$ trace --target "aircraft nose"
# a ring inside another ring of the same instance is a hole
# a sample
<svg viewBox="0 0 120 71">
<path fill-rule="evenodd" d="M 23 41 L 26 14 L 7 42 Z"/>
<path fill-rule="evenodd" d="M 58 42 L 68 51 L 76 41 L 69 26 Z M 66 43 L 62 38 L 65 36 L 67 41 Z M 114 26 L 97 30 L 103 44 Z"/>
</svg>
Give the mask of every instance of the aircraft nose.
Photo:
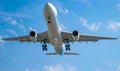
<svg viewBox="0 0 120 71">
<path fill-rule="evenodd" d="M 57 15 L 57 13 L 56 8 L 50 3 L 48 1 L 45 5 L 45 9 L 44 7 L 45 11 L 46 11 L 50 13 L 54 13 L 52 14 Z"/>
<path fill-rule="evenodd" d="M 48 5 L 50 3 L 48 2 L 45 4 Z"/>
<path fill-rule="evenodd" d="M 49 2 L 48 1 L 45 5 L 45 7 L 51 8 L 49 7 L 51 7 Z"/>
</svg>

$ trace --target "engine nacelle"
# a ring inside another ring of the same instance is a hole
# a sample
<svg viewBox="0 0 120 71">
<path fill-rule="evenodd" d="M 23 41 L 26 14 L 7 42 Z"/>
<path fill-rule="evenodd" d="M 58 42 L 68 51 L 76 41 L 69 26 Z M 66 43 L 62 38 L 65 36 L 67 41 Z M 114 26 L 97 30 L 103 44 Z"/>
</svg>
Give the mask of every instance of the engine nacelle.
<svg viewBox="0 0 120 71">
<path fill-rule="evenodd" d="M 30 39 L 35 42 L 36 40 L 37 42 L 37 33 L 34 31 L 32 31 L 28 34 L 30 35 Z"/>
<path fill-rule="evenodd" d="M 74 41 L 78 41 L 79 39 L 79 34 L 77 30 L 74 30 L 72 33 Z"/>
</svg>

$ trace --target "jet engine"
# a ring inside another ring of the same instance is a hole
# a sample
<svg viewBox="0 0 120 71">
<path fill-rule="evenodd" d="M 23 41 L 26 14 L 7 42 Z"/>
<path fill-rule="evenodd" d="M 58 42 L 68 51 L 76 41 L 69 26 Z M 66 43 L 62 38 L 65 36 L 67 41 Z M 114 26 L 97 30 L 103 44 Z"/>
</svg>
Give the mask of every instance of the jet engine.
<svg viewBox="0 0 120 71">
<path fill-rule="evenodd" d="M 74 30 L 72 33 L 74 41 L 78 41 L 79 39 L 79 34 L 77 30 Z"/>
<path fill-rule="evenodd" d="M 32 31 L 28 34 L 30 35 L 30 39 L 33 41 L 37 41 L 37 33 L 34 31 Z"/>
</svg>

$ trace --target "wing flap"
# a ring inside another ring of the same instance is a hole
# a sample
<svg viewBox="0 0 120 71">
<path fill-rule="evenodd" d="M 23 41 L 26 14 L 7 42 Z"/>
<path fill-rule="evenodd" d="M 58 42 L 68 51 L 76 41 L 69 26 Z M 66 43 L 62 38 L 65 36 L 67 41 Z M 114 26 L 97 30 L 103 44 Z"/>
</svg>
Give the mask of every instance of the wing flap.
<svg viewBox="0 0 120 71">
<path fill-rule="evenodd" d="M 80 34 L 80 39 L 84 39 L 93 40 L 102 40 L 109 39 L 113 39 L 114 40 L 118 38 L 108 37 L 96 36 L 88 35 Z"/>
<path fill-rule="evenodd" d="M 109 37 L 95 36 L 91 35 L 79 34 L 79 40 L 76 42 L 88 42 L 89 41 L 94 42 L 100 40 L 114 40 L 118 39 L 113 37 Z M 72 34 L 73 33 L 67 32 L 63 32 L 61 31 L 62 36 L 64 43 L 66 43 L 65 39 L 66 40 L 70 42 L 74 42 L 74 40 Z"/>
<path fill-rule="evenodd" d="M 26 42 L 33 42 L 30 38 L 30 36 L 28 35 L 26 36 L 15 37 L 7 38 L 2 38 L 2 40 L 9 41 L 13 41 Z M 46 41 L 44 42 L 49 43 L 48 32 L 45 32 L 37 34 L 37 41 L 35 42 L 41 42 Z"/>
</svg>

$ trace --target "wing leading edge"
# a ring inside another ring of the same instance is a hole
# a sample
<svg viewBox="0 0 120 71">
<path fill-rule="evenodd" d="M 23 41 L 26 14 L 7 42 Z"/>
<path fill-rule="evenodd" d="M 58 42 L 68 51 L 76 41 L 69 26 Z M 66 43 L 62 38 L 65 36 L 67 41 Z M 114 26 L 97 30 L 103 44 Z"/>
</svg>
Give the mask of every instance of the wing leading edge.
<svg viewBox="0 0 120 71">
<path fill-rule="evenodd" d="M 109 37 L 95 36 L 82 34 L 77 35 L 79 36 L 79 38 L 78 42 L 90 42 L 88 41 L 94 42 L 100 40 L 115 40 L 118 39 L 113 37 Z M 74 42 L 74 41 L 72 33 L 68 32 L 61 32 L 63 40 L 64 40 L 64 43 L 66 43 L 65 39 L 66 40 L 68 40 L 68 42 Z"/>
<path fill-rule="evenodd" d="M 111 37 L 107 37 L 97 36 L 87 35 L 83 34 L 79 34 L 79 38 L 78 42 L 90 42 L 88 41 L 94 42 L 100 40 L 115 40 L 118 38 Z M 2 40 L 9 41 L 13 41 L 26 42 L 34 42 L 31 40 L 29 35 L 25 36 L 16 37 L 8 38 L 2 38 Z M 37 41 L 35 42 L 42 42 L 51 43 L 49 41 L 48 32 L 45 32 L 37 34 Z M 66 39 L 68 42 L 74 42 L 74 41 L 72 33 L 68 32 L 65 32 L 61 31 L 61 33 L 64 43 L 66 43 Z"/>
<path fill-rule="evenodd" d="M 22 36 L 9 38 L 2 38 L 2 40 L 9 41 L 13 41 L 26 42 L 33 42 L 30 37 L 29 35 L 25 36 Z M 37 38 L 36 36 L 37 39 L 36 42 L 43 42 L 43 41 L 47 43 L 49 43 L 48 32 L 45 32 L 37 34 Z"/>
</svg>

